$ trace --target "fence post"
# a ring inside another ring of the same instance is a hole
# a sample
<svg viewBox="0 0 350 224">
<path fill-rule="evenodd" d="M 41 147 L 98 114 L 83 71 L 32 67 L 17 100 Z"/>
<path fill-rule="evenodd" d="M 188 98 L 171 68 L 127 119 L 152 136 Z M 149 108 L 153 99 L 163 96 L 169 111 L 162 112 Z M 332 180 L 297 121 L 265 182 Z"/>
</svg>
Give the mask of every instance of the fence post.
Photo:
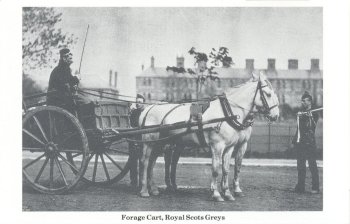
<svg viewBox="0 0 350 224">
<path fill-rule="evenodd" d="M 288 144 L 288 149 L 290 149 L 291 141 L 291 127 L 289 123 L 288 127 L 289 127 L 288 131 L 289 129 L 288 134 L 288 141 L 289 139 Z"/>
<path fill-rule="evenodd" d="M 271 145 L 271 124 L 269 121 L 268 126 L 268 154 L 267 152 L 268 156 L 269 157 L 270 157 Z"/>
</svg>

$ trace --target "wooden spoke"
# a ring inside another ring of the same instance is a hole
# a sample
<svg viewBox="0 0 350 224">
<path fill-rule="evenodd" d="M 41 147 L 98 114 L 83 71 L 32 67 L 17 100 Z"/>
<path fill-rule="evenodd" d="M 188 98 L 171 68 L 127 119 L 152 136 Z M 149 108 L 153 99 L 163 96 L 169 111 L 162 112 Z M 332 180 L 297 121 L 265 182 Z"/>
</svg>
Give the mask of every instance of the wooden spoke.
<svg viewBox="0 0 350 224">
<path fill-rule="evenodd" d="M 57 158 L 58 157 L 55 157 L 55 161 L 59 171 L 64 181 L 66 187 L 67 186 L 68 186 L 67 180 L 66 179 L 62 168 L 60 163 Z"/>
<path fill-rule="evenodd" d="M 94 167 L 92 181 L 95 182 L 96 173 L 97 169 L 98 161 L 98 156 L 99 158 L 98 154 L 96 154 L 95 159 Z"/>
<path fill-rule="evenodd" d="M 43 154 L 37 158 L 27 164 L 22 168 L 25 169 L 38 161 L 46 155 L 45 153 Z"/>
<path fill-rule="evenodd" d="M 48 142 L 48 140 L 42 126 L 41 125 L 37 117 L 35 116 L 33 116 L 34 119 L 38 127 L 39 128 L 41 133 L 44 138 L 45 141 Z"/>
<path fill-rule="evenodd" d="M 123 168 L 114 161 L 111 156 L 107 153 L 105 153 L 105 154 L 113 164 L 119 168 L 121 170 L 123 170 Z"/>
<path fill-rule="evenodd" d="M 29 147 L 23 147 L 23 149 L 28 151 L 35 152 L 43 152 L 46 150 L 43 148 Z"/>
<path fill-rule="evenodd" d="M 49 126 L 49 136 L 51 141 L 53 138 L 53 130 L 52 129 L 54 128 L 53 121 L 51 115 L 52 114 L 48 111 Z"/>
<path fill-rule="evenodd" d="M 103 156 L 103 154 L 100 155 L 104 170 L 108 181 L 110 181 L 110 177 L 105 163 Z"/>
<path fill-rule="evenodd" d="M 67 137 L 61 141 L 61 144 L 63 144 L 73 137 L 77 136 L 77 133 L 73 134 L 72 134 Z"/>
<path fill-rule="evenodd" d="M 37 183 L 38 183 L 38 181 L 41 176 L 43 171 L 47 164 L 49 159 L 49 157 L 46 157 L 45 161 L 40 170 L 37 176 L 36 177 L 34 182 Z"/>
<path fill-rule="evenodd" d="M 77 172 L 79 172 L 79 171 L 76 167 L 76 166 L 72 164 L 65 158 L 60 154 L 58 154 L 58 158 L 59 156 L 62 160 L 64 162 L 67 164 L 73 169 Z"/>
<path fill-rule="evenodd" d="M 33 134 L 27 130 L 23 128 L 23 132 L 27 134 L 27 135 L 31 137 L 35 140 L 42 145 L 45 145 L 45 143 L 44 143 L 37 137 Z"/>
<path fill-rule="evenodd" d="M 54 162 L 53 158 L 50 158 L 50 187 L 52 190 L 53 186 L 53 176 L 54 166 Z"/>
</svg>

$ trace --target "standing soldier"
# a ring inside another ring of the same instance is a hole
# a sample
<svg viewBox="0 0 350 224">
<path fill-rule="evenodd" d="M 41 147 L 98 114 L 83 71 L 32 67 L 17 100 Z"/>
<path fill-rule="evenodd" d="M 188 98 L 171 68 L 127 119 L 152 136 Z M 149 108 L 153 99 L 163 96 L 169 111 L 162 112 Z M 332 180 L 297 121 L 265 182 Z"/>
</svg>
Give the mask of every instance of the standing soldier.
<svg viewBox="0 0 350 224">
<path fill-rule="evenodd" d="M 297 117 L 297 131 L 295 137 L 294 135 L 293 143 L 297 153 L 298 182 L 295 188 L 295 192 L 301 193 L 305 192 L 306 165 L 306 160 L 308 160 L 309 170 L 310 168 L 312 179 L 312 189 L 311 193 L 316 194 L 320 192 L 319 187 L 319 177 L 317 165 L 316 160 L 316 152 L 315 131 L 317 122 L 319 117 L 317 112 L 311 112 L 312 106 L 312 97 L 306 90 L 301 99 L 302 101 L 302 111 L 298 112 Z"/>
<path fill-rule="evenodd" d="M 138 184 L 138 169 L 139 153 L 141 152 L 140 147 L 142 147 L 142 144 L 134 142 L 130 142 L 129 144 L 130 156 L 130 176 L 131 186 L 137 188 Z M 131 127 L 139 127 L 139 118 L 141 113 L 144 109 L 144 105 L 145 99 L 143 95 L 139 94 L 137 94 L 136 99 L 136 108 L 132 109 L 131 112 L 130 117 L 130 121 Z M 134 136 L 136 140 L 141 140 L 141 135 Z"/>
</svg>

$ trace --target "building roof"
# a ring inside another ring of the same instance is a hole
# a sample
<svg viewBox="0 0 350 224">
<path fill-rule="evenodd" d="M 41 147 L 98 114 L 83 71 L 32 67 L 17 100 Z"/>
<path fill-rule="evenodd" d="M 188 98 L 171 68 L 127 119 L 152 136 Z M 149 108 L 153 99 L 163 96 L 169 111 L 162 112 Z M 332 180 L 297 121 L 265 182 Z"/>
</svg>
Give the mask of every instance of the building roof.
<svg viewBox="0 0 350 224">
<path fill-rule="evenodd" d="M 323 71 L 322 70 L 314 72 L 310 72 L 310 70 L 304 70 L 294 69 L 284 70 L 280 69 L 271 71 L 264 69 L 255 69 L 254 71 L 258 74 L 261 70 L 268 75 L 266 76 L 271 78 L 286 79 L 322 79 L 323 75 Z M 177 77 L 189 78 L 194 77 L 187 73 L 176 73 L 172 71 L 166 71 L 166 68 L 162 67 L 150 67 L 145 70 L 139 75 L 136 77 L 154 77 L 165 78 L 169 77 L 173 75 Z M 218 73 L 219 78 L 238 78 L 247 79 L 251 77 L 251 71 L 241 68 L 237 68 L 227 67 L 229 68 L 222 67 L 218 67 L 213 70 Z"/>
</svg>

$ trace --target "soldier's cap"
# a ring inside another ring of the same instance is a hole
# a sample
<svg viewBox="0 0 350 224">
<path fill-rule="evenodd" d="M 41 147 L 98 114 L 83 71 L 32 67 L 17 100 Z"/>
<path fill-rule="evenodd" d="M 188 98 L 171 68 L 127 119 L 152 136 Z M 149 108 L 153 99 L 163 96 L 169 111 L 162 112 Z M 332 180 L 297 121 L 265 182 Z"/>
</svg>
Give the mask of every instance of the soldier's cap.
<svg viewBox="0 0 350 224">
<path fill-rule="evenodd" d="M 138 94 L 137 93 L 136 98 L 142 98 L 145 102 L 145 98 L 142 94 Z"/>
<path fill-rule="evenodd" d="M 301 99 L 303 100 L 303 99 L 307 98 L 311 101 L 312 101 L 312 97 L 307 90 L 306 92 L 305 90 L 304 94 L 303 94 Z"/>
<path fill-rule="evenodd" d="M 64 48 L 59 51 L 60 55 L 60 57 L 62 57 L 70 53 L 70 50 L 68 48 Z"/>
</svg>

